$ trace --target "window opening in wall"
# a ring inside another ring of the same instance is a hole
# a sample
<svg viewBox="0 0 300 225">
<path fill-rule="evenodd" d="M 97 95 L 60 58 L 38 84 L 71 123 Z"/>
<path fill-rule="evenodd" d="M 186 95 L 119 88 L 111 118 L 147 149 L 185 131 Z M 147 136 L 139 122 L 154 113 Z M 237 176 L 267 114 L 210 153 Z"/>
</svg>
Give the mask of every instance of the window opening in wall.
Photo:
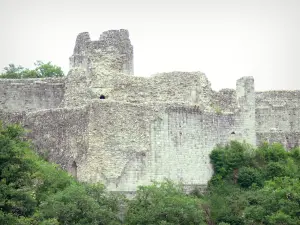
<svg viewBox="0 0 300 225">
<path fill-rule="evenodd" d="M 77 165 L 75 161 L 73 161 L 71 169 L 71 173 L 76 179 L 77 177 Z"/>
<path fill-rule="evenodd" d="M 105 96 L 104 95 L 100 95 L 99 99 L 100 98 L 101 99 L 105 99 Z"/>
</svg>

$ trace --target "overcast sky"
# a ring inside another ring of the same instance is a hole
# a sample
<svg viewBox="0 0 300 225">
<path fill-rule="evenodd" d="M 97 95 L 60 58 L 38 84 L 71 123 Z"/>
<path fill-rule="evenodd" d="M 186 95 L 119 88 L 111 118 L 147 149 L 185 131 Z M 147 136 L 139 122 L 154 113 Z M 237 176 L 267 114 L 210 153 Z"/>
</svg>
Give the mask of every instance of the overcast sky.
<svg viewBox="0 0 300 225">
<path fill-rule="evenodd" d="M 51 61 L 55 64 L 61 66 L 66 73 L 69 68 L 68 59 L 72 54 L 77 34 L 86 31 L 90 33 L 92 39 L 97 40 L 102 32 L 111 29 L 128 29 L 131 41 L 134 47 L 134 57 L 135 75 L 146 76 L 159 72 L 182 71 L 200 71 L 205 73 L 211 82 L 214 89 L 218 90 L 222 88 L 235 88 L 236 79 L 245 76 L 254 76 L 256 90 L 283 89 L 300 89 L 300 0 L 185 0 L 177 1 L 153 0 L 149 1 L 137 0 L 86 0 L 82 1 L 70 0 L 0 0 L 0 69 L 11 63 L 18 64 L 31 68 L 36 60 Z"/>
</svg>

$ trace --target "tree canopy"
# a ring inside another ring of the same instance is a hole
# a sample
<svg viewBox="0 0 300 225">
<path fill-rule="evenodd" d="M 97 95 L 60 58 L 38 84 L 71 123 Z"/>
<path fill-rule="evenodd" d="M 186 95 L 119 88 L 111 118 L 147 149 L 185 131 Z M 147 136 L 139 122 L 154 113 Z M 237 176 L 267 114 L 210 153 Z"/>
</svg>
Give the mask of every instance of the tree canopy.
<svg viewBox="0 0 300 225">
<path fill-rule="evenodd" d="M 215 171 L 214 175 L 209 183 L 208 192 L 204 197 L 206 200 L 211 213 L 210 220 L 215 224 L 225 223 L 236 225 L 272 224 L 292 225 L 300 224 L 300 159 L 300 148 L 295 148 L 290 151 L 286 151 L 281 144 L 277 143 L 271 144 L 263 143 L 257 149 L 243 143 L 233 142 L 224 147 L 217 146 L 210 155 Z"/>
<path fill-rule="evenodd" d="M 42 224 L 46 225 L 71 224 L 95 224 L 99 225 L 116 224 L 121 224 L 118 214 L 121 198 L 116 195 L 106 192 L 105 188 L 100 184 L 91 184 L 81 183 L 77 181 L 71 176 L 54 164 L 47 162 L 38 156 L 33 150 L 29 142 L 24 140 L 24 129 L 17 125 L 13 125 L 5 127 L 0 124 L 0 224 L 7 225 L 17 224 L 24 225 L 37 225 Z"/>
<path fill-rule="evenodd" d="M 193 196 L 189 196 L 185 194 L 182 186 L 174 184 L 173 182 L 166 180 L 166 181 L 159 183 L 154 182 L 152 185 L 139 187 L 135 197 L 129 204 L 126 219 L 126 224 L 142 224 L 146 225 L 155 224 L 167 225 L 176 224 L 196 224 L 200 225 L 205 224 L 204 220 L 204 216 L 200 199 Z"/>
<path fill-rule="evenodd" d="M 41 61 L 37 61 L 34 65 L 35 65 L 35 68 L 31 70 L 27 68 L 25 68 L 19 65 L 11 64 L 10 64 L 6 67 L 4 67 L 3 72 L 0 74 L 0 78 L 13 79 L 34 78 L 58 77 L 61 77 L 65 75 L 60 67 L 52 64 L 51 62 L 45 63 Z"/>
</svg>

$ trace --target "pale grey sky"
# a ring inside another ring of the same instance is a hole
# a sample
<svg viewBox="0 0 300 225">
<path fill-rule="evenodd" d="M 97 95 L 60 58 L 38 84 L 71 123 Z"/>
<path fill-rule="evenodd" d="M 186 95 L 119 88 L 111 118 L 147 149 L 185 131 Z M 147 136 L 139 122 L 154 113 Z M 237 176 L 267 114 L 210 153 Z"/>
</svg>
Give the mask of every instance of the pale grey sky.
<svg viewBox="0 0 300 225">
<path fill-rule="evenodd" d="M 300 0 L 175 0 L 171 1 L 159 0 L 144 1 L 140 0 L 86 0 L 82 1 L 70 0 L 0 0 L 0 69 L 11 63 L 32 67 L 36 60 L 50 61 L 68 71 L 68 58 L 72 54 L 77 33 L 88 31 L 93 39 L 97 40 L 102 32 L 111 29 L 128 29 L 131 41 L 134 47 L 134 57 L 135 75 L 144 76 L 159 72 L 180 71 L 203 71 L 211 82 L 214 89 L 227 88 L 235 88 L 236 79 L 245 76 L 254 76 L 255 80 L 256 90 L 283 89 L 300 89 Z"/>
</svg>

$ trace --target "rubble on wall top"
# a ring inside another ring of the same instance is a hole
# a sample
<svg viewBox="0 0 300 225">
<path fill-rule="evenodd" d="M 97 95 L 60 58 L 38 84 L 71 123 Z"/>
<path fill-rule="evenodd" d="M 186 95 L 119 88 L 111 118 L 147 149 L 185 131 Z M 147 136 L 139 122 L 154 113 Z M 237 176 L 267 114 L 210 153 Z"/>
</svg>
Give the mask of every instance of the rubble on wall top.
<svg viewBox="0 0 300 225">
<path fill-rule="evenodd" d="M 121 30 L 110 30 L 106 31 L 101 34 L 99 39 L 100 41 L 103 40 L 110 38 L 119 37 L 122 39 L 127 39 L 129 38 L 129 34 L 128 30 L 124 29 L 119 29 Z"/>
<path fill-rule="evenodd" d="M 74 54 L 82 54 L 86 47 L 88 43 L 101 43 L 105 45 L 105 43 L 110 44 L 116 44 L 125 40 L 130 42 L 129 38 L 129 34 L 128 30 L 122 29 L 118 30 L 109 30 L 104 32 L 100 35 L 99 40 L 91 40 L 89 32 L 82 32 L 77 35 L 76 42 L 74 50 Z M 98 46 L 99 44 L 95 45 Z"/>
</svg>

